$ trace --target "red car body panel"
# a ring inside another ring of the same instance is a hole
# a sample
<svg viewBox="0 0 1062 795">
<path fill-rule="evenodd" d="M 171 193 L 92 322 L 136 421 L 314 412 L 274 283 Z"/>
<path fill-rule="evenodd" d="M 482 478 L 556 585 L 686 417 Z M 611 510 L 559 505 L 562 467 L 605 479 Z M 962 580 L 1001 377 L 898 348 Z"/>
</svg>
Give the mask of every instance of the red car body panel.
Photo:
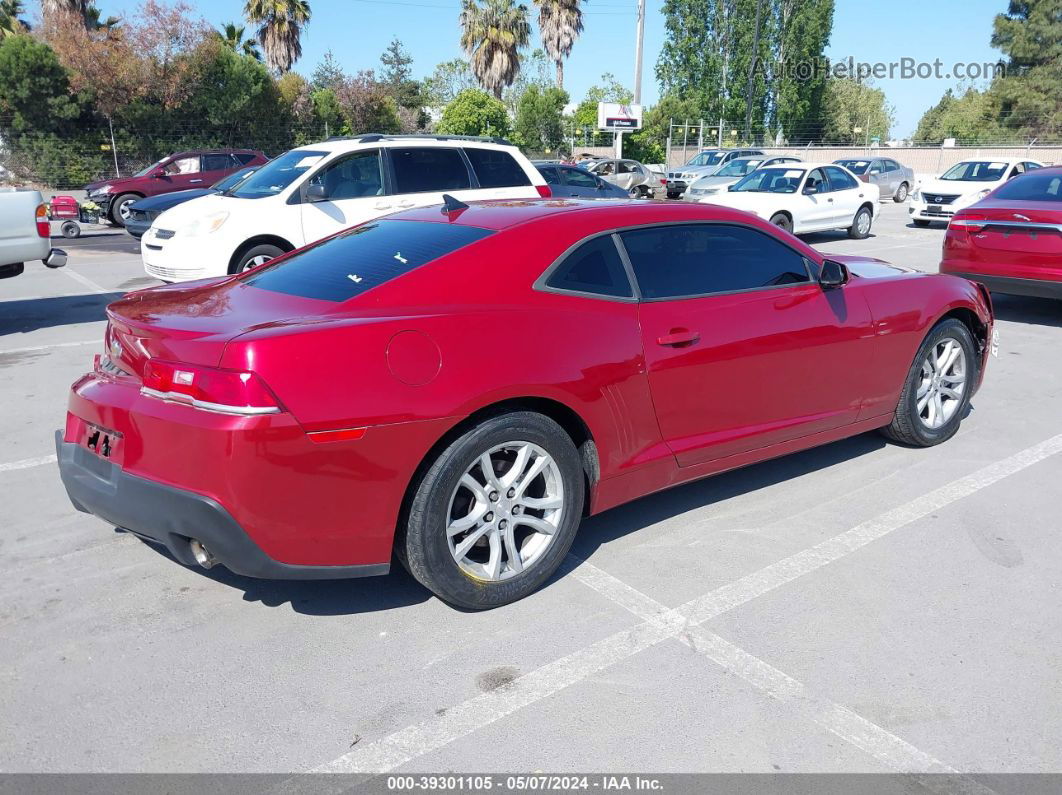
<svg viewBox="0 0 1062 795">
<path fill-rule="evenodd" d="M 120 440 L 116 466 L 132 475 L 208 497 L 224 508 L 270 558 L 283 564 L 318 566 L 387 565 L 404 498 L 417 470 L 452 430 L 472 414 L 507 401 L 532 401 L 564 411 L 584 425 L 593 441 L 589 508 L 595 513 L 665 487 L 888 424 L 913 357 L 929 328 L 943 315 L 959 309 L 979 327 L 983 352 L 993 322 L 985 294 L 966 280 L 899 269 L 874 260 L 844 256 L 853 278 L 841 289 L 825 290 L 815 283 L 774 290 L 641 303 L 543 291 L 532 287 L 547 267 L 581 239 L 611 229 L 680 221 L 723 221 L 748 225 L 783 239 L 818 268 L 823 257 L 801 241 L 748 214 L 708 205 L 633 202 L 523 201 L 485 203 L 446 217 L 435 207 L 398 214 L 392 219 L 463 224 L 501 230 L 342 303 L 282 295 L 245 283 L 249 274 L 133 293 L 110 306 L 107 347 L 125 376 L 100 367 L 74 384 L 63 442 L 80 446 L 93 426 L 114 431 Z M 278 413 L 246 417 L 215 413 L 142 395 L 140 377 L 148 357 L 250 372 L 261 378 L 283 407 Z M 685 330 L 701 335 L 687 347 L 658 345 L 658 338 Z M 357 428 L 360 437 L 327 442 L 323 432 Z"/>
<path fill-rule="evenodd" d="M 1045 168 L 1035 170 L 1005 183 L 976 204 L 957 213 L 950 223 L 945 237 L 940 271 L 980 281 L 998 292 L 1025 295 L 1062 298 L 1062 200 L 1032 201 L 1003 198 L 998 195 L 1003 189 L 1016 187 L 1026 180 L 1057 180 L 1056 193 L 1062 197 L 1062 168 Z"/>
</svg>

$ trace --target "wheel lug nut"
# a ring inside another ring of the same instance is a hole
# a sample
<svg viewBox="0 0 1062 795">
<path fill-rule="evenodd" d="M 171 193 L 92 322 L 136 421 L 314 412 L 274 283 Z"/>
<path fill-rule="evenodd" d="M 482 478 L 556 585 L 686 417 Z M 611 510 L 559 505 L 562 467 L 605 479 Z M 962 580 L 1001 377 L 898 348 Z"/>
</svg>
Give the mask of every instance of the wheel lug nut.
<svg viewBox="0 0 1062 795">
<path fill-rule="evenodd" d="M 507 493 L 507 497 L 510 499 L 514 497 L 516 492 L 514 488 L 510 488 Z"/>
<path fill-rule="evenodd" d="M 515 515 L 519 515 L 522 511 L 522 507 L 518 505 L 512 508 L 512 513 Z"/>
<path fill-rule="evenodd" d="M 484 517 L 484 521 L 490 523 L 488 522 L 492 522 L 494 518 L 494 514 L 492 512 L 488 512 Z"/>
<path fill-rule="evenodd" d="M 488 494 L 489 498 L 491 502 L 497 501 L 499 497 L 498 492 L 494 491 L 493 491 Z"/>
<path fill-rule="evenodd" d="M 506 529 L 508 525 L 507 521 L 503 519 L 499 523 L 499 529 L 504 530 Z"/>
</svg>

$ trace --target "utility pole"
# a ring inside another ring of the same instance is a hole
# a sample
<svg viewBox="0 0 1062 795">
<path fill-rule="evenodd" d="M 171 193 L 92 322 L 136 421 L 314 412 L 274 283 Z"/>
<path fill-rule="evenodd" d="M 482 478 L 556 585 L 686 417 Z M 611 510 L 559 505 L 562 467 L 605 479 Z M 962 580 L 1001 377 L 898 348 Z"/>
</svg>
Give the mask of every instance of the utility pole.
<svg viewBox="0 0 1062 795">
<path fill-rule="evenodd" d="M 635 104 L 641 104 L 641 93 L 642 73 L 645 7 L 645 0 L 638 0 L 637 16 L 635 60 L 634 93 L 633 100 Z"/>
</svg>

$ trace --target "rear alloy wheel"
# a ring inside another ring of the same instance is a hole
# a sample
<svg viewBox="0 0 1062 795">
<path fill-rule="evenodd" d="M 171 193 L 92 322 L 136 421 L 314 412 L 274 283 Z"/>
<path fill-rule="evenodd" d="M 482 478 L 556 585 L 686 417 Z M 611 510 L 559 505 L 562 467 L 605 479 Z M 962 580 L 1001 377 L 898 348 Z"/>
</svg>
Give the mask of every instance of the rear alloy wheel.
<svg viewBox="0 0 1062 795">
<path fill-rule="evenodd" d="M 628 194 L 630 198 L 635 199 L 639 199 L 643 197 L 643 189 L 639 186 L 634 186 L 629 189 Z"/>
<path fill-rule="evenodd" d="M 898 188 L 894 197 L 894 202 L 899 203 L 905 202 L 908 196 L 909 188 L 908 184 L 904 182 Z"/>
<path fill-rule="evenodd" d="M 130 206 L 141 198 L 139 195 L 128 193 L 119 195 L 110 203 L 109 213 L 110 219 L 115 225 L 124 227 L 130 215 Z"/>
<path fill-rule="evenodd" d="M 244 253 L 238 262 L 234 272 L 239 273 L 251 269 L 282 255 L 284 251 L 276 246 L 268 244 L 263 244 L 253 247 Z"/>
<path fill-rule="evenodd" d="M 884 431 L 889 438 L 914 446 L 925 447 L 941 443 L 955 434 L 968 405 L 976 379 L 977 367 L 976 350 L 973 338 L 967 326 L 957 319 L 948 319 L 936 324 L 919 349 L 902 391 L 893 421 Z"/>
<path fill-rule="evenodd" d="M 870 209 L 862 206 L 856 214 L 851 225 L 848 230 L 849 237 L 853 239 L 864 239 L 869 236 L 872 224 L 872 214 Z"/>
<path fill-rule="evenodd" d="M 556 570 L 570 547 L 581 517 L 584 495 L 582 470 L 576 449 L 567 433 L 549 417 L 529 412 L 515 412 L 486 419 L 452 442 L 421 477 L 397 541 L 399 557 L 416 579 L 443 600 L 466 609 L 486 609 L 513 602 L 533 592 Z"/>
<path fill-rule="evenodd" d="M 778 213 L 770 218 L 770 223 L 786 231 L 792 233 L 793 225 L 791 218 L 784 213 Z"/>
</svg>

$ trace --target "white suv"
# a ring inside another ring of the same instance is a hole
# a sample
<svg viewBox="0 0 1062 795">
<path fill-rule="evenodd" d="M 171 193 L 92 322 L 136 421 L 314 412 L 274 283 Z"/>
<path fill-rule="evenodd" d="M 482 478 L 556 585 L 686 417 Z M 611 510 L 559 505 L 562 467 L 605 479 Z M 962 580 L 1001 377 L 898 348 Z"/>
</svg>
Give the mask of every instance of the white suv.
<svg viewBox="0 0 1062 795">
<path fill-rule="evenodd" d="M 542 176 L 520 151 L 503 140 L 454 136 L 426 136 L 369 134 L 299 147 L 283 154 L 228 191 L 191 200 L 162 213 L 142 238 L 142 255 L 146 274 L 172 283 L 236 273 L 344 229 L 404 209 L 441 203 L 444 192 L 462 200 L 539 198 L 552 195 Z"/>
</svg>

